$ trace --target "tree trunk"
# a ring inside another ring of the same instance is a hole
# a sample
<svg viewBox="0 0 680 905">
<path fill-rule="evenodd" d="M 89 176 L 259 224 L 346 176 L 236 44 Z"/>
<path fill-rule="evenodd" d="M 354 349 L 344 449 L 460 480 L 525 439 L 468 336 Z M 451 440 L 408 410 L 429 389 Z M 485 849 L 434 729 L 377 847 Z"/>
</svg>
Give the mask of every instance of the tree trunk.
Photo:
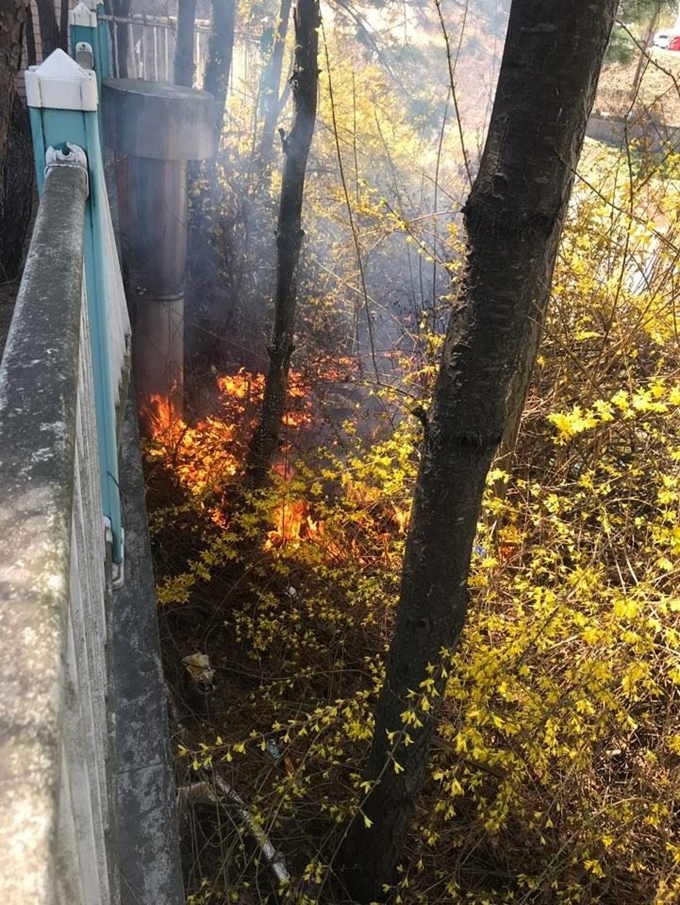
<svg viewBox="0 0 680 905">
<path fill-rule="evenodd" d="M 26 66 L 29 67 L 37 64 L 37 55 L 35 37 L 33 18 L 31 9 L 30 1 L 26 7 L 25 35 L 26 41 L 26 49 L 27 53 Z"/>
<path fill-rule="evenodd" d="M 303 234 L 301 220 L 306 164 L 315 125 L 318 88 L 318 29 L 320 20 L 318 0 L 298 0 L 294 13 L 296 48 L 293 74 L 291 78 L 294 102 L 294 112 L 291 133 L 286 137 L 282 136 L 285 158 L 276 240 L 277 246 L 277 277 L 275 297 L 274 322 L 269 350 L 269 366 L 266 378 L 261 418 L 250 445 L 247 466 L 248 478 L 252 486 L 261 486 L 265 483 L 278 443 L 280 428 L 285 409 L 288 372 L 293 349 L 297 295 L 296 275 Z"/>
<path fill-rule="evenodd" d="M 212 18 L 208 50 L 208 57 L 203 88 L 215 97 L 215 148 L 219 149 L 222 131 L 224 113 L 233 54 L 236 8 L 236 0 L 212 0 Z"/>
<path fill-rule="evenodd" d="M 113 27 L 115 30 L 115 39 L 117 66 L 116 77 L 123 79 L 128 78 L 128 65 L 130 32 L 128 23 L 116 23 Z M 132 0 L 111 0 L 112 11 L 114 18 L 126 19 L 130 16 Z"/>
<path fill-rule="evenodd" d="M 279 94 L 283 64 L 285 46 L 291 7 L 291 0 L 281 0 L 280 12 L 275 42 L 270 59 L 266 65 L 262 81 L 262 89 L 265 111 L 264 123 L 260 147 L 260 157 L 265 164 L 271 159 L 276 125 L 282 109 L 282 99 Z"/>
<path fill-rule="evenodd" d="M 0 206 L 3 198 L 2 178 L 8 142 L 15 92 L 15 80 L 21 60 L 21 53 L 28 0 L 0 0 Z"/>
<path fill-rule="evenodd" d="M 62 43 L 60 46 L 68 53 L 69 21 L 69 4 L 68 0 L 61 0 L 59 27 Z"/>
<path fill-rule="evenodd" d="M 60 48 L 67 51 L 67 36 L 61 34 L 54 7 L 54 0 L 37 0 L 37 6 L 42 48 L 42 56 L 45 60 L 55 49 Z"/>
<path fill-rule="evenodd" d="M 32 214 L 35 170 L 29 117 L 27 110 L 16 92 L 13 99 L 9 136 L 2 175 L 2 195 L 0 202 L 0 281 L 14 281 L 19 275 L 23 258 L 23 252 Z"/>
<path fill-rule="evenodd" d="M 618 0 L 595 0 L 581 5 L 569 0 L 513 0 L 504 54 L 488 136 L 477 177 L 464 210 L 468 241 L 467 272 L 450 320 L 425 435 L 406 548 L 394 635 L 386 665 L 386 681 L 377 706 L 376 724 L 365 777 L 374 784 L 358 816 L 349 827 L 339 858 L 350 893 L 362 903 L 383 897 L 383 886 L 393 883 L 424 778 L 430 746 L 446 681 L 442 652 L 455 650 L 466 618 L 468 572 L 486 476 L 506 425 L 513 377 L 546 310 L 558 244 L 601 65 Z M 404 719 L 406 711 L 414 711 L 416 723 Z M 432 709 L 420 705 L 425 695 Z"/>
<path fill-rule="evenodd" d="M 662 3 L 658 2 L 655 6 L 646 31 L 642 46 L 638 48 L 638 59 L 634 76 L 631 91 L 633 102 L 637 99 L 640 85 L 650 59 L 649 47 L 652 41 L 658 26 L 662 10 Z"/>
<path fill-rule="evenodd" d="M 174 63 L 174 84 L 192 88 L 194 80 L 194 43 L 196 0 L 179 0 L 178 5 L 176 39 Z"/>
</svg>

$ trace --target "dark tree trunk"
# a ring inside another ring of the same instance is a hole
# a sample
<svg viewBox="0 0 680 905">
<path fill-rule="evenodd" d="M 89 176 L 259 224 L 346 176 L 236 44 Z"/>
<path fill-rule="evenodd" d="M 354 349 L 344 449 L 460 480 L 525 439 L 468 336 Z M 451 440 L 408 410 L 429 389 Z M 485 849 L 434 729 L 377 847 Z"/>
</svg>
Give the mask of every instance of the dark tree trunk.
<svg viewBox="0 0 680 905">
<path fill-rule="evenodd" d="M 26 49 L 27 53 L 26 66 L 29 67 L 37 64 L 37 56 L 35 36 L 33 18 L 30 3 L 26 8 L 25 36 L 26 40 Z"/>
<path fill-rule="evenodd" d="M 34 181 L 34 160 L 30 124 L 27 110 L 16 92 L 13 99 L 10 131 L 2 178 L 3 193 L 0 202 L 0 281 L 13 281 L 19 276 L 23 255 L 23 251 L 32 213 Z"/>
<path fill-rule="evenodd" d="M 262 81 L 262 89 L 265 113 L 260 149 L 260 155 L 263 162 L 268 162 L 272 155 L 276 125 L 282 109 L 286 91 L 280 98 L 279 93 L 283 64 L 285 45 L 290 15 L 291 0 L 281 0 L 279 18 L 275 41 L 271 56 L 265 68 Z"/>
<path fill-rule="evenodd" d="M 62 43 L 60 46 L 68 53 L 69 19 L 69 0 L 61 0 L 59 27 Z"/>
<path fill-rule="evenodd" d="M 220 209 L 218 160 L 228 86 L 233 54 L 236 7 L 236 0 L 212 0 L 211 27 L 208 46 L 208 53 L 203 88 L 215 97 L 214 122 L 214 156 L 206 161 L 189 163 L 188 177 L 192 199 L 192 209 L 189 226 L 189 261 L 191 274 L 218 270 L 215 238 Z M 185 299 L 185 339 L 188 359 L 203 360 L 206 353 L 206 313 L 200 302 L 205 299 L 205 292 L 196 292 L 196 284 L 190 280 L 190 288 Z M 221 331 L 222 325 L 217 328 L 212 322 L 208 330 L 214 334 Z"/>
<path fill-rule="evenodd" d="M 318 0 L 298 0 L 294 13 L 296 48 L 293 74 L 291 78 L 294 102 L 293 122 L 290 134 L 282 137 L 285 158 L 276 238 L 277 248 L 277 276 L 273 327 L 269 350 L 269 366 L 266 378 L 261 418 L 250 445 L 247 467 L 249 480 L 253 486 L 261 486 L 266 481 L 277 447 L 281 423 L 285 410 L 288 372 L 293 349 L 297 296 L 296 275 L 303 234 L 301 221 L 306 165 L 315 125 L 318 88 L 318 29 L 320 22 Z"/>
<path fill-rule="evenodd" d="M 0 0 L 0 177 L 4 171 L 15 92 L 15 80 L 21 60 L 21 53 L 28 0 Z M 0 205 L 3 197 L 2 179 L 0 178 Z"/>
<path fill-rule="evenodd" d="M 233 54 L 236 7 L 236 0 L 212 0 L 212 17 L 204 85 L 204 89 L 215 97 L 215 147 L 219 150 L 230 73 Z"/>
<path fill-rule="evenodd" d="M 128 65 L 130 32 L 128 23 L 120 22 L 122 23 L 114 23 L 117 66 L 117 70 L 115 74 L 117 78 L 128 78 Z M 126 19 L 130 17 L 132 0 L 111 0 L 112 13 L 115 18 Z"/>
<path fill-rule="evenodd" d="M 393 883 L 422 786 L 440 701 L 446 684 L 441 652 L 455 650 L 466 618 L 468 570 L 487 472 L 505 428 L 513 377 L 541 326 L 548 301 L 555 257 L 599 73 L 618 0 L 594 0 L 580 5 L 570 0 L 513 0 L 503 61 L 488 136 L 477 177 L 464 210 L 468 241 L 467 273 L 450 320 L 431 409 L 428 416 L 406 550 L 394 636 L 386 663 L 386 681 L 377 706 L 375 730 L 365 778 L 374 783 L 360 814 L 350 826 L 339 856 L 351 895 L 362 903 L 383 897 L 383 885 Z M 414 710 L 419 724 L 404 722 L 403 713 Z M 432 709 L 418 705 L 425 694 Z"/>
<path fill-rule="evenodd" d="M 196 0 L 179 0 L 178 5 L 176 40 L 174 63 L 174 80 L 175 84 L 187 87 L 193 87 L 195 69 L 194 62 L 194 44 Z"/>
<path fill-rule="evenodd" d="M 42 46 L 42 54 L 44 60 L 56 49 L 60 48 L 67 51 L 67 34 L 61 34 L 54 7 L 54 0 L 37 0 L 37 6 L 39 23 Z"/>
</svg>

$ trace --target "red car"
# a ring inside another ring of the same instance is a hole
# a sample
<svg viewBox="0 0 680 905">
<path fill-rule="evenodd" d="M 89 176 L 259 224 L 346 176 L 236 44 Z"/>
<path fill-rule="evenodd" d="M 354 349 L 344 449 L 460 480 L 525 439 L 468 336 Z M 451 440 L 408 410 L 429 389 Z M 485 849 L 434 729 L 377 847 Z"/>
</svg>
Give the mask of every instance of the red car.
<svg viewBox="0 0 680 905">
<path fill-rule="evenodd" d="M 670 51 L 680 51 L 680 35 L 676 35 L 672 37 L 666 49 Z"/>
</svg>

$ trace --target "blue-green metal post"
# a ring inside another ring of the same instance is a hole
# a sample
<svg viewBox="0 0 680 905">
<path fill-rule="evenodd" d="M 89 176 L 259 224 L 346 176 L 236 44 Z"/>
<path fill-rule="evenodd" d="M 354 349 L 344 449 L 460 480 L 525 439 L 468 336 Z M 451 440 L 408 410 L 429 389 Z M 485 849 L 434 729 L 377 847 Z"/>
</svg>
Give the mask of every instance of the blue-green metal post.
<svg viewBox="0 0 680 905">
<path fill-rule="evenodd" d="M 77 46 L 82 43 L 86 43 L 91 46 L 94 58 L 94 70 L 96 74 L 99 95 L 101 98 L 101 81 L 111 77 L 111 68 L 108 29 L 107 24 L 103 17 L 105 13 L 103 4 L 98 4 L 91 0 L 85 3 L 81 1 L 76 7 L 69 12 L 69 23 L 71 54 L 75 59 Z"/>
<path fill-rule="evenodd" d="M 110 289 L 107 285 L 103 253 L 107 245 L 106 238 L 108 207 L 102 157 L 96 76 L 93 72 L 85 70 L 61 50 L 56 50 L 42 65 L 26 73 L 27 100 L 30 108 L 38 186 L 41 193 L 44 185 L 45 151 L 50 146 L 60 147 L 68 143 L 78 144 L 87 154 L 90 191 L 86 207 L 84 249 L 87 303 L 91 338 L 103 511 L 110 521 L 112 530 L 112 555 L 114 563 L 120 564 L 123 558 L 121 512 L 118 475 L 118 455 L 116 409 L 118 375 L 112 374 L 108 320 Z"/>
</svg>

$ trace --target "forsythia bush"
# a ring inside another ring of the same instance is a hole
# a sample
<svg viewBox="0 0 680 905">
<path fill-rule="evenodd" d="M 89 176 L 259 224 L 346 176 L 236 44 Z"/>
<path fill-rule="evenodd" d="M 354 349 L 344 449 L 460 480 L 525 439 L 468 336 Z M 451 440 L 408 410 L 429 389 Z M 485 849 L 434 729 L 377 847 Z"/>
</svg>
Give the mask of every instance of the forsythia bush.
<svg viewBox="0 0 680 905">
<path fill-rule="evenodd" d="M 404 727 L 441 706 L 428 780 L 393 901 L 428 903 L 591 903 L 668 905 L 680 901 L 680 376 L 674 272 L 677 196 L 645 179 L 636 213 L 624 202 L 631 190 L 613 175 L 598 194 L 580 188 L 562 249 L 544 342 L 513 466 L 491 473 L 469 579 L 474 602 L 460 649 L 431 667 L 450 676 L 444 702 L 434 700 L 430 678 L 404 702 Z M 189 605 L 203 614 L 172 642 L 185 647 L 200 639 L 223 680 L 219 704 L 182 739 L 178 762 L 188 777 L 222 771 L 287 859 L 300 901 L 341 901 L 333 879 L 333 859 L 345 820 L 356 813 L 367 790 L 360 781 L 398 586 L 409 499 L 418 463 L 418 424 L 405 410 L 384 425 L 338 429 L 335 441 L 289 465 L 267 493 L 230 497 L 223 489 L 238 479 L 237 453 L 207 481 L 183 466 L 188 436 L 196 459 L 217 466 L 234 437 L 216 439 L 215 424 L 160 436 L 148 454 L 171 469 L 180 503 L 157 507 L 151 519 L 156 538 L 166 537 L 182 505 L 202 514 L 201 540 L 160 577 L 159 596 L 166 619 L 179 618 Z M 256 869 L 243 831 L 223 839 L 218 872 L 196 865 L 194 901 L 259 901 L 264 865 Z"/>
</svg>

